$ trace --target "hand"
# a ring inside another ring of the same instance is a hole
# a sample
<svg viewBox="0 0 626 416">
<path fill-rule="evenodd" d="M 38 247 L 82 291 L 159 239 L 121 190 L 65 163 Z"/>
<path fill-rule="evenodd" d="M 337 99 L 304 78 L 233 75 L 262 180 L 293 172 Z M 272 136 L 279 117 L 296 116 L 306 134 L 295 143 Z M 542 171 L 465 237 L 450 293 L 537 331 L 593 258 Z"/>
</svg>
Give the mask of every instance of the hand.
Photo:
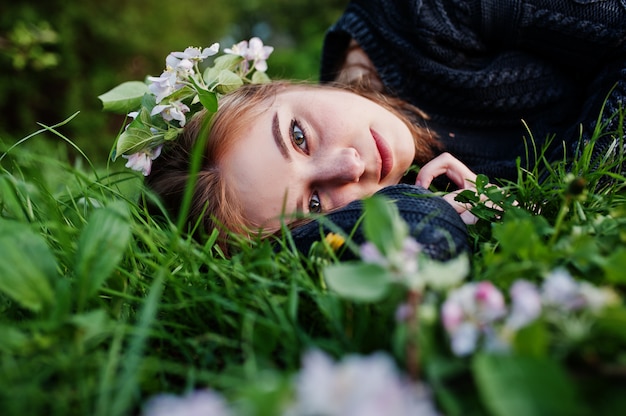
<svg viewBox="0 0 626 416">
<path fill-rule="evenodd" d="M 453 206 L 462 219 L 467 224 L 473 224 L 478 220 L 469 210 L 472 204 L 464 204 L 455 200 L 455 197 L 464 190 L 469 189 L 475 190 L 475 184 L 477 175 L 461 162 L 449 153 L 446 152 L 436 157 L 421 168 L 417 176 L 416 185 L 426 188 L 430 186 L 434 178 L 445 174 L 459 189 L 443 196 L 444 199 Z"/>
</svg>

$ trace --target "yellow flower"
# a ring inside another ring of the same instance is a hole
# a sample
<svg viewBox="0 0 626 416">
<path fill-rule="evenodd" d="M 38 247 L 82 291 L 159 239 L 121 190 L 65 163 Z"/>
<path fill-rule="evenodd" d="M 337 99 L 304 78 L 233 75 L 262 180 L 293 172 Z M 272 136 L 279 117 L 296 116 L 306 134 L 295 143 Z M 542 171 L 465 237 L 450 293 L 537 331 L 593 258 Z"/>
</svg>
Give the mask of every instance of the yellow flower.
<svg viewBox="0 0 626 416">
<path fill-rule="evenodd" d="M 345 240 L 341 235 L 334 233 L 330 232 L 325 236 L 325 241 L 332 250 L 336 252 L 337 251 L 341 248 L 345 242 Z"/>
</svg>

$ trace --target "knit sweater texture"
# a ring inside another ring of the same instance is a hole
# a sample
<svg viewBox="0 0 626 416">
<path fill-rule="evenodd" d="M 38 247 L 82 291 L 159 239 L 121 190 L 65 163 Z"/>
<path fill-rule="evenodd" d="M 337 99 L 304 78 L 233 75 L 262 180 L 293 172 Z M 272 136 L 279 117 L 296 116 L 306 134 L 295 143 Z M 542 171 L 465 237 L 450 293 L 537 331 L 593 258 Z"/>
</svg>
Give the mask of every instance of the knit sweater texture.
<svg viewBox="0 0 626 416">
<path fill-rule="evenodd" d="M 548 157 L 554 161 L 572 155 L 589 140 L 599 119 L 608 131 L 616 129 L 618 120 L 610 117 L 626 102 L 626 0 L 352 0 L 338 21 L 327 32 L 322 57 L 321 82 L 334 81 L 351 37 L 355 39 L 371 59 L 387 91 L 404 99 L 419 107 L 429 115 L 428 126 L 437 133 L 446 150 L 459 158 L 475 172 L 485 174 L 493 179 L 514 179 L 516 175 L 516 158 L 520 157 L 522 166 L 529 167 L 535 162 L 533 154 L 549 141 Z M 615 136 L 606 135 L 595 147 L 596 155 L 605 152 L 614 142 Z"/>
</svg>

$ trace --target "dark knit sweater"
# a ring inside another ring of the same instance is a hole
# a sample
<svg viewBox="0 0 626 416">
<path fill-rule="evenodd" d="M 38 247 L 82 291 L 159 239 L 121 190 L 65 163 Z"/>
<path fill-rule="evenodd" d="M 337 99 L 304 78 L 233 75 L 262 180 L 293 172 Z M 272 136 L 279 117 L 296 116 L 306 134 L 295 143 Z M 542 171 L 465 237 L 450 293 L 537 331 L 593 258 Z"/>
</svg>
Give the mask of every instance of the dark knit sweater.
<svg viewBox="0 0 626 416">
<path fill-rule="evenodd" d="M 464 162 L 474 171 L 495 178 L 515 179 L 515 157 L 522 157 L 522 164 L 533 163 L 533 158 L 526 159 L 525 142 L 532 155 L 534 147 L 528 139 L 532 137 L 537 148 L 541 148 L 547 137 L 554 136 L 549 154 L 552 160 L 562 159 L 564 148 L 571 157 L 583 135 L 583 143 L 592 133 L 605 100 L 609 96 L 603 116 L 605 122 L 626 100 L 626 0 L 353 0 L 337 23 L 329 29 L 324 45 L 321 73 L 322 82 L 334 80 L 351 37 L 355 39 L 369 56 L 387 90 L 420 107 L 430 116 L 429 127 L 437 132 L 446 149 Z M 609 146 L 613 139 L 607 138 L 597 146 L 596 154 Z"/>
</svg>

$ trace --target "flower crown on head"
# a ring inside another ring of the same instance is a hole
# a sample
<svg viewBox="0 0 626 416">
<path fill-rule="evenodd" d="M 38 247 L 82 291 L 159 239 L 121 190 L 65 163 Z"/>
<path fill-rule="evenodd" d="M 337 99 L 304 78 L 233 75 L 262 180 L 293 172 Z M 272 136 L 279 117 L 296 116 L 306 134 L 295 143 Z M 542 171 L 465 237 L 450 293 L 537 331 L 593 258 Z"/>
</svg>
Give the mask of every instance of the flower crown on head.
<svg viewBox="0 0 626 416">
<path fill-rule="evenodd" d="M 242 41 L 224 50 L 224 54 L 214 58 L 213 65 L 202 69 L 200 64 L 207 58 L 218 54 L 220 45 L 216 43 L 207 48 L 188 47 L 182 52 L 172 52 L 167 56 L 165 69 L 159 77 L 147 76 L 146 82 L 134 81 L 125 82 L 98 97 L 102 101 L 104 110 L 127 115 L 133 119 L 118 136 L 111 157 L 113 161 L 120 155 L 127 160 L 126 167 L 142 172 L 146 176 L 150 174 L 152 161 L 158 157 L 165 143 L 176 139 L 185 125 L 195 113 L 203 108 L 212 113 L 217 112 L 219 96 L 235 90 L 244 84 L 269 82 L 266 60 L 273 51 L 273 47 L 264 45 L 261 39 L 254 37 L 247 41 Z"/>
</svg>

